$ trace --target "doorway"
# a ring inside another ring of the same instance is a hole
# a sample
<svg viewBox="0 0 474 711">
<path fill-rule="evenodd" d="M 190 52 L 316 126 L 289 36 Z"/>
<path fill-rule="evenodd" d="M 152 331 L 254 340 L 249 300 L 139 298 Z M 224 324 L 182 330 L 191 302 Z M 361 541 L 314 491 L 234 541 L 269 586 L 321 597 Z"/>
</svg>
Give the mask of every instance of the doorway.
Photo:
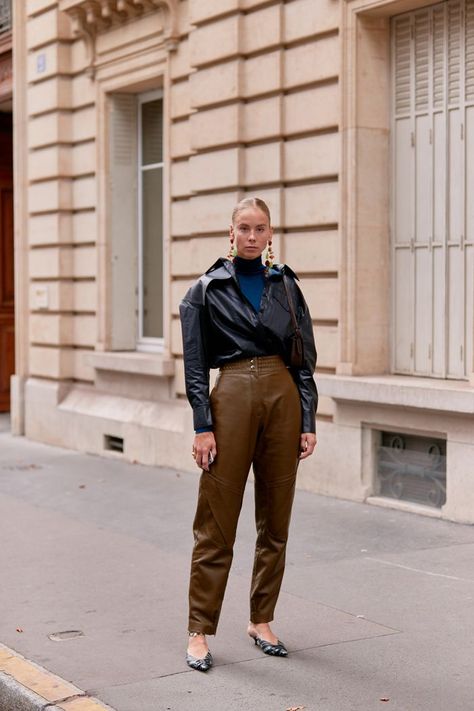
<svg viewBox="0 0 474 711">
<path fill-rule="evenodd" d="M 14 340 L 14 248 L 13 225 L 13 153 L 12 130 L 12 114 L 8 112 L 2 112 L 0 106 L 0 412 L 8 412 L 10 408 L 10 378 L 14 371 L 15 363 Z"/>
</svg>

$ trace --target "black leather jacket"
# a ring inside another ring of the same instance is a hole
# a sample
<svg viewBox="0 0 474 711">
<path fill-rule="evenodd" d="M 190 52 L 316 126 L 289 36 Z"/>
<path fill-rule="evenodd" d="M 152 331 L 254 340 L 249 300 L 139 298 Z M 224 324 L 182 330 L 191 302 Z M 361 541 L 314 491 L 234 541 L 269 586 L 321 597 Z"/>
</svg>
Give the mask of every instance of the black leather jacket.
<svg viewBox="0 0 474 711">
<path fill-rule="evenodd" d="M 209 398 L 209 369 L 219 367 L 229 362 L 249 357 L 279 354 L 288 362 L 289 356 L 289 339 L 293 331 L 286 293 L 282 279 L 283 273 L 291 277 L 288 281 L 297 317 L 304 339 L 305 367 L 297 369 L 290 369 L 300 394 L 302 411 L 302 432 L 315 432 L 315 415 L 317 407 L 318 395 L 313 376 L 317 357 L 310 313 L 302 294 L 296 283 L 297 275 L 287 265 L 276 265 L 268 271 L 259 313 L 256 311 L 240 290 L 233 263 L 227 259 L 220 258 L 187 292 L 180 306 L 180 311 L 183 339 L 186 392 L 193 411 L 195 429 L 212 426 L 212 417 Z"/>
</svg>

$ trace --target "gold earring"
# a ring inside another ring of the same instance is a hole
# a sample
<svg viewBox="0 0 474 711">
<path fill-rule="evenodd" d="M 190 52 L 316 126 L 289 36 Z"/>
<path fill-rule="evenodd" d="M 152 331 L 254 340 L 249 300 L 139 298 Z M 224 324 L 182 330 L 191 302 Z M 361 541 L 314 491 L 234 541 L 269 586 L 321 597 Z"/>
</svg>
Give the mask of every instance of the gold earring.
<svg viewBox="0 0 474 711">
<path fill-rule="evenodd" d="M 233 241 L 231 241 L 230 244 L 229 252 L 227 256 L 228 259 L 232 261 L 237 255 L 237 250 L 233 243 Z"/>
<path fill-rule="evenodd" d="M 265 264 L 268 269 L 272 268 L 273 266 L 275 256 L 272 249 L 272 243 L 270 240 L 267 245 L 267 250 L 265 260 Z"/>
</svg>

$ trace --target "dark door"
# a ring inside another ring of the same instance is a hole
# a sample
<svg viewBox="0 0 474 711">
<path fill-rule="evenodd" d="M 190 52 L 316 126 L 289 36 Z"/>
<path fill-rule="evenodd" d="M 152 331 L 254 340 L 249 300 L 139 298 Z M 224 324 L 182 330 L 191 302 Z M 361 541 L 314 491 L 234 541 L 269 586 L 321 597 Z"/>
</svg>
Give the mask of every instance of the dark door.
<svg viewBox="0 0 474 711">
<path fill-rule="evenodd" d="M 14 267 L 13 216 L 13 172 L 12 149 L 12 122 L 10 114 L 0 113 L 0 412 L 10 411 L 10 377 L 14 371 Z"/>
</svg>

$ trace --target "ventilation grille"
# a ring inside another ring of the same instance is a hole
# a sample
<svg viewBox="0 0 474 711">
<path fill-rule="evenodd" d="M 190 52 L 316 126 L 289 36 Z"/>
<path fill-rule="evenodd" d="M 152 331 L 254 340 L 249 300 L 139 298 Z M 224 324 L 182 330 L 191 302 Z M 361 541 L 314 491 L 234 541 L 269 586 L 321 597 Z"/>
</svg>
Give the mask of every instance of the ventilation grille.
<svg viewBox="0 0 474 711">
<path fill-rule="evenodd" d="M 104 449 L 116 452 L 123 453 L 124 449 L 124 441 L 122 437 L 106 434 L 104 437 Z"/>
</svg>

